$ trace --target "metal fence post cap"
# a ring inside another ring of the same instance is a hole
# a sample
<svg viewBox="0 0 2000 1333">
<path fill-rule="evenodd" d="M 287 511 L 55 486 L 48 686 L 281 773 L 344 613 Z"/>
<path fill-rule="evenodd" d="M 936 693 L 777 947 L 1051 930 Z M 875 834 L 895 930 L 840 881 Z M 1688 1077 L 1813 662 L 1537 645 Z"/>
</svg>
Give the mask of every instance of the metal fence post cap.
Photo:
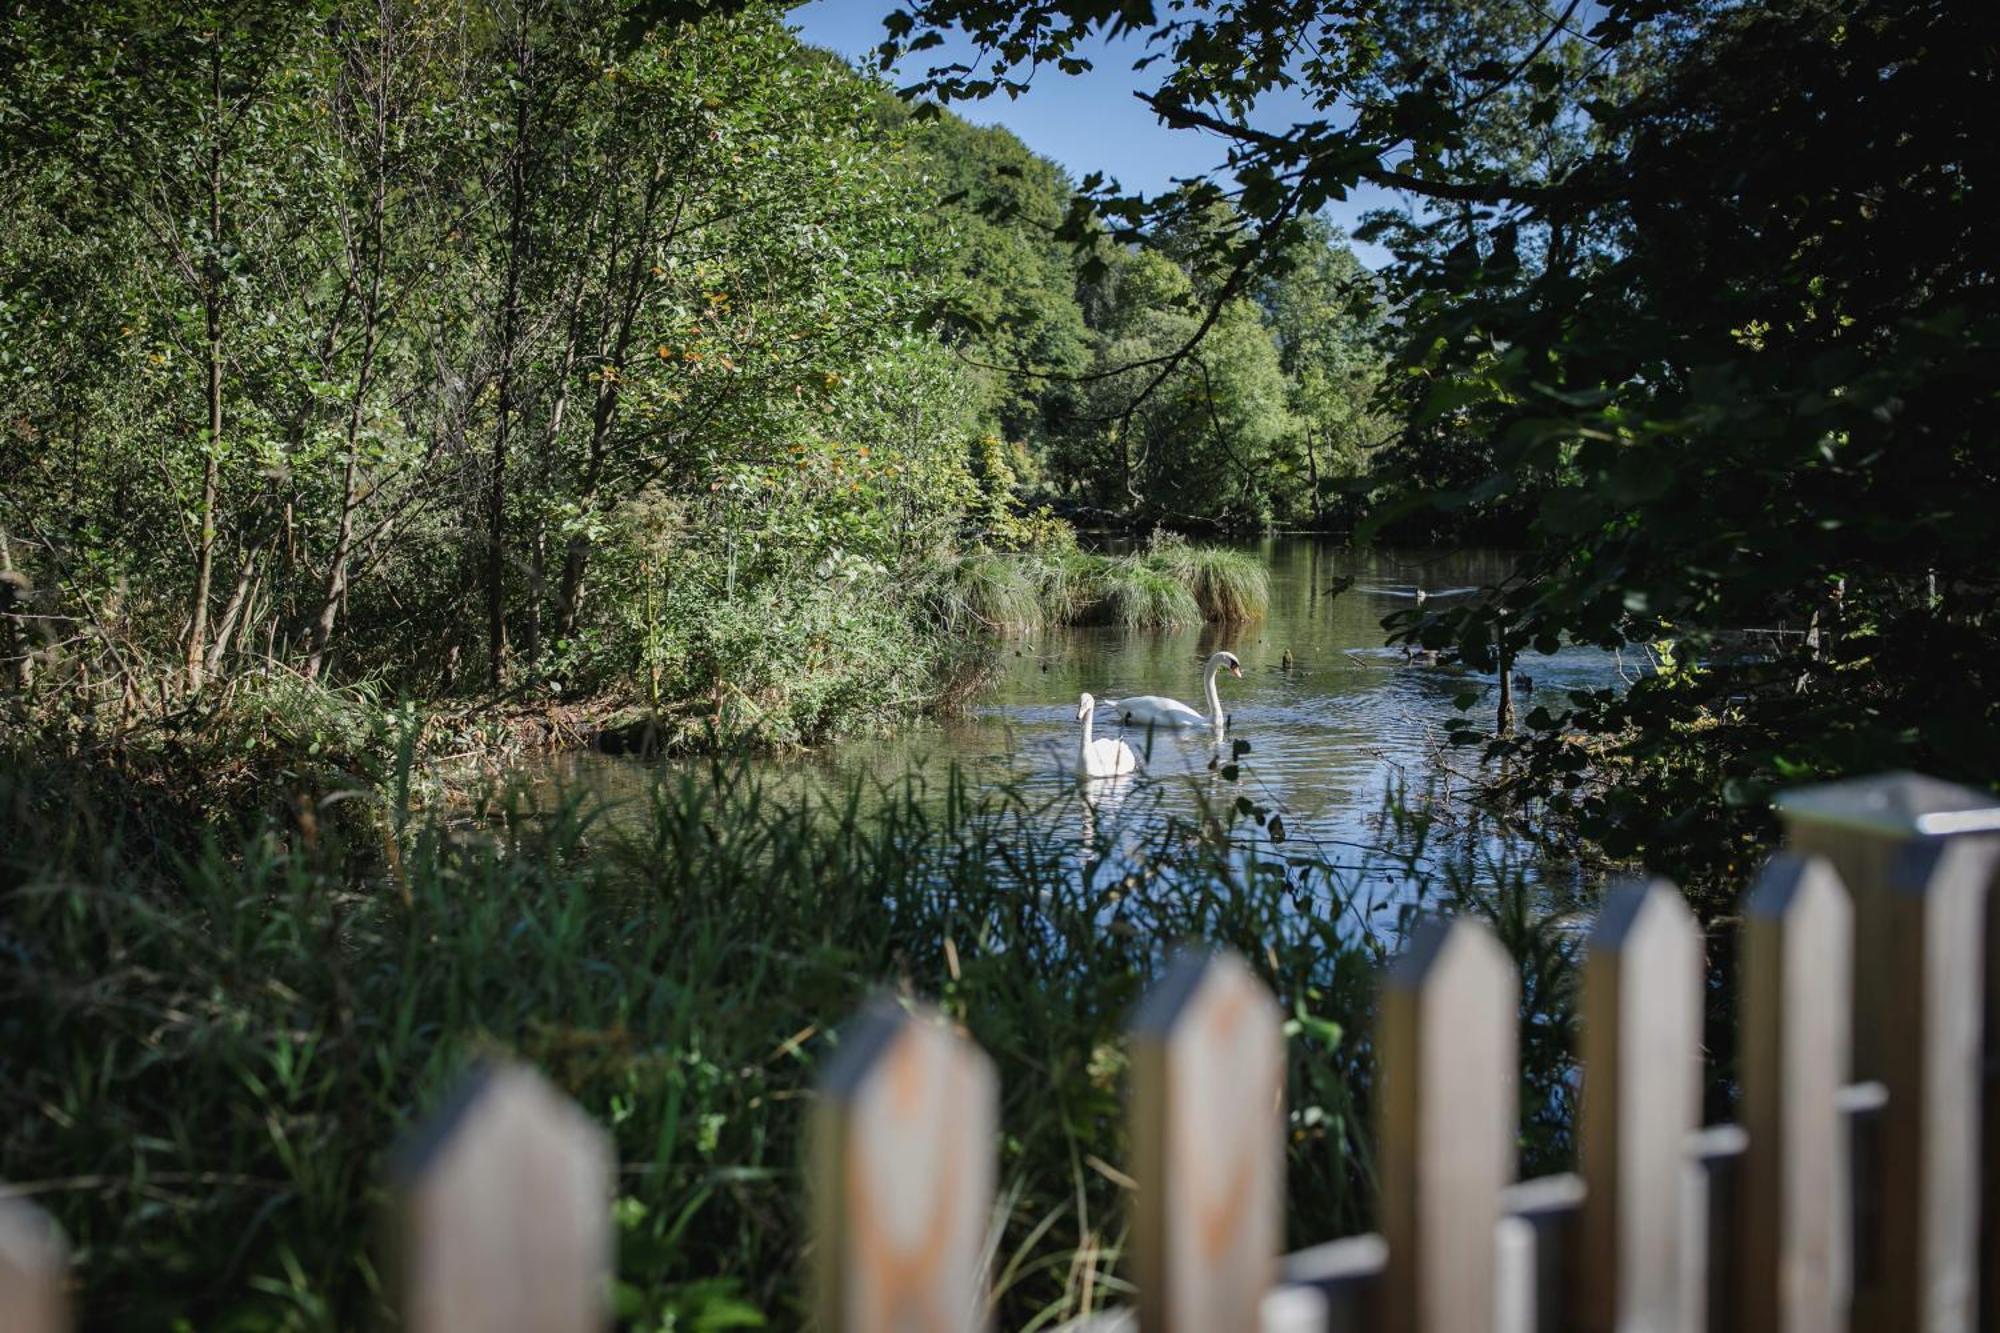
<svg viewBox="0 0 2000 1333">
<path fill-rule="evenodd" d="M 1779 815 L 1789 826 L 1832 826 L 1892 838 L 2000 831 L 2000 796 L 1907 771 L 1809 786 L 1780 794 L 1775 803 Z"/>
</svg>

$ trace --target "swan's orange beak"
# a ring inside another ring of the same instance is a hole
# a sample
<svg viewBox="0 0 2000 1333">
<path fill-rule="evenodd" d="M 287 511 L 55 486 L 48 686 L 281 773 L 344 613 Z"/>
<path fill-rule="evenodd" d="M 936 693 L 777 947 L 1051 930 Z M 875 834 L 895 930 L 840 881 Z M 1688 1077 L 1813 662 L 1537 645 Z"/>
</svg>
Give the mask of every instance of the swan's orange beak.
<svg viewBox="0 0 2000 1333">
<path fill-rule="evenodd" d="M 1231 675 L 1236 678 L 1240 679 L 1244 676 L 1239 665 L 1231 665 L 1229 669 Z"/>
</svg>

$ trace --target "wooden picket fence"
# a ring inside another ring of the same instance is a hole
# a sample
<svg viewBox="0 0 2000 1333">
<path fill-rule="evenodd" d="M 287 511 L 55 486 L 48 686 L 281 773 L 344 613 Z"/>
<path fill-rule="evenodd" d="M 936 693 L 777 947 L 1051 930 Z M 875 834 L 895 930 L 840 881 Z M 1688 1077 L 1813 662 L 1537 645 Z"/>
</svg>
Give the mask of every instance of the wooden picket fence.
<svg viewBox="0 0 2000 1333">
<path fill-rule="evenodd" d="M 1187 954 L 1172 965 L 1132 1023 L 1132 1239 L 1138 1304 L 1072 1324 L 1077 1333 L 1360 1333 L 1697 1333 L 1968 1333 L 2000 1329 L 2000 998 L 1988 888 L 2000 859 L 2000 805 L 1986 795 L 1905 774 L 1803 790 L 1780 801 L 1789 837 L 1743 902 L 1738 1124 L 1701 1129 L 1703 940 L 1679 892 L 1663 882 L 1615 887 L 1589 937 L 1583 989 L 1580 1173 L 1515 1183 L 1517 977 L 1488 931 L 1467 919 L 1427 923 L 1383 978 L 1378 1032 L 1380 1231 L 1281 1256 L 1285 1067 L 1280 1010 L 1240 959 Z M 850 1023 L 824 1080 L 812 1128 L 818 1325 L 840 1333 L 971 1330 L 987 1326 L 997 1127 L 997 1080 L 988 1058 L 933 1014 L 882 1001 Z M 532 1070 L 502 1066 L 478 1071 L 394 1162 L 404 1321 L 416 1333 L 588 1333 L 608 1325 L 612 1156 L 606 1136 Z M 0 1332 L 51 1333 L 66 1327 L 66 1271 L 60 1240 L 43 1217 L 18 1201 L 0 1207 Z"/>
</svg>

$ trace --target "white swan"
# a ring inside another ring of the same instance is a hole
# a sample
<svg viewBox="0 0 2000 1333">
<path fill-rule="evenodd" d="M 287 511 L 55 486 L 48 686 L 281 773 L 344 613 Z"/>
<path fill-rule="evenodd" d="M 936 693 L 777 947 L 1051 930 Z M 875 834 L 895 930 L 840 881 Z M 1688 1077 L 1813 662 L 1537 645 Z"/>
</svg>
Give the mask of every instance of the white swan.
<svg viewBox="0 0 2000 1333">
<path fill-rule="evenodd" d="M 1242 677 L 1239 658 L 1224 650 L 1209 657 L 1205 665 L 1203 687 L 1209 710 L 1208 716 L 1177 700 L 1163 696 L 1141 696 L 1120 701 L 1104 700 L 1101 706 L 1128 724 L 1156 726 L 1195 727 L 1207 725 L 1220 729 L 1225 721 L 1215 680 L 1219 672 L 1226 668 L 1236 679 Z"/>
<path fill-rule="evenodd" d="M 1082 724 L 1082 737 L 1077 760 L 1077 770 L 1082 776 L 1090 778 L 1112 777 L 1133 772 L 1139 767 L 1138 755 L 1124 740 L 1115 738 L 1093 739 L 1093 716 L 1097 701 L 1087 692 L 1081 695 L 1077 717 Z"/>
</svg>

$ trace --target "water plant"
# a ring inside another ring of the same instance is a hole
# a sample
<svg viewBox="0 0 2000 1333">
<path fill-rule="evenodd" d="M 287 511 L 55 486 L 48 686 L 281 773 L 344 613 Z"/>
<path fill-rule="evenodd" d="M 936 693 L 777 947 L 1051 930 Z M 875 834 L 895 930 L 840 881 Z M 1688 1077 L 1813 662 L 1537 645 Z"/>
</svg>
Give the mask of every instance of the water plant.
<svg viewBox="0 0 2000 1333">
<path fill-rule="evenodd" d="M 1091 601 L 1082 618 L 1088 623 L 1102 623 L 1128 628 L 1149 628 L 1177 629 L 1199 624 L 1203 618 L 1200 606 L 1189 587 L 1172 574 L 1141 556 L 1108 558 L 1090 571 Z"/>
<path fill-rule="evenodd" d="M 1268 573 L 1255 555 L 1225 548 L 1190 546 L 1176 539 L 1134 554 L 1118 555 L 1070 551 L 1006 553 L 981 551 L 958 558 L 938 596 L 941 618 L 952 627 L 1012 635 L 1036 634 L 1055 624 L 1107 624 L 1130 628 L 1180 629 L 1208 621 L 1239 622 L 1261 618 L 1269 606 Z"/>
<path fill-rule="evenodd" d="M 1148 555 L 1149 561 L 1167 572 L 1192 595 L 1204 620 L 1236 623 L 1262 618 L 1269 605 L 1269 576 L 1265 562 L 1248 552 L 1222 547 L 1190 545 L 1184 542 L 1156 543 Z"/>
<path fill-rule="evenodd" d="M 1119 1290 L 1123 1185 L 1090 1163 L 1122 1159 L 1122 1023 L 1176 940 L 1226 944 L 1252 959 L 1293 1013 L 1293 1224 L 1299 1241 L 1337 1234 L 1365 1220 L 1364 1045 L 1372 947 L 1348 936 L 1337 900 L 1303 890 L 1299 871 L 1232 856 L 1212 832 L 1182 821 L 1105 855 L 1086 855 L 1023 793 L 887 784 L 784 797 L 728 764 L 667 774 L 636 806 L 494 788 L 446 819 L 362 788 L 299 800 L 291 819 L 258 818 L 170 853 L 153 838 L 143 790 L 76 809 L 60 776 L 25 759 L 0 769 L 0 1175 L 61 1219 L 77 1250 L 87 1328 L 354 1328 L 378 1318 L 386 1302 L 370 1242 L 383 1152 L 476 1055 L 503 1053 L 535 1062 L 613 1132 L 620 1157 L 620 1306 L 631 1328 L 728 1310 L 787 1326 L 799 1320 L 801 1112 L 841 1020 L 878 987 L 935 998 L 997 1057 L 1005 1090 L 1001 1177 L 1008 1211 L 995 1272 L 1005 1324 L 1019 1328 L 1067 1317 Z"/>
</svg>

